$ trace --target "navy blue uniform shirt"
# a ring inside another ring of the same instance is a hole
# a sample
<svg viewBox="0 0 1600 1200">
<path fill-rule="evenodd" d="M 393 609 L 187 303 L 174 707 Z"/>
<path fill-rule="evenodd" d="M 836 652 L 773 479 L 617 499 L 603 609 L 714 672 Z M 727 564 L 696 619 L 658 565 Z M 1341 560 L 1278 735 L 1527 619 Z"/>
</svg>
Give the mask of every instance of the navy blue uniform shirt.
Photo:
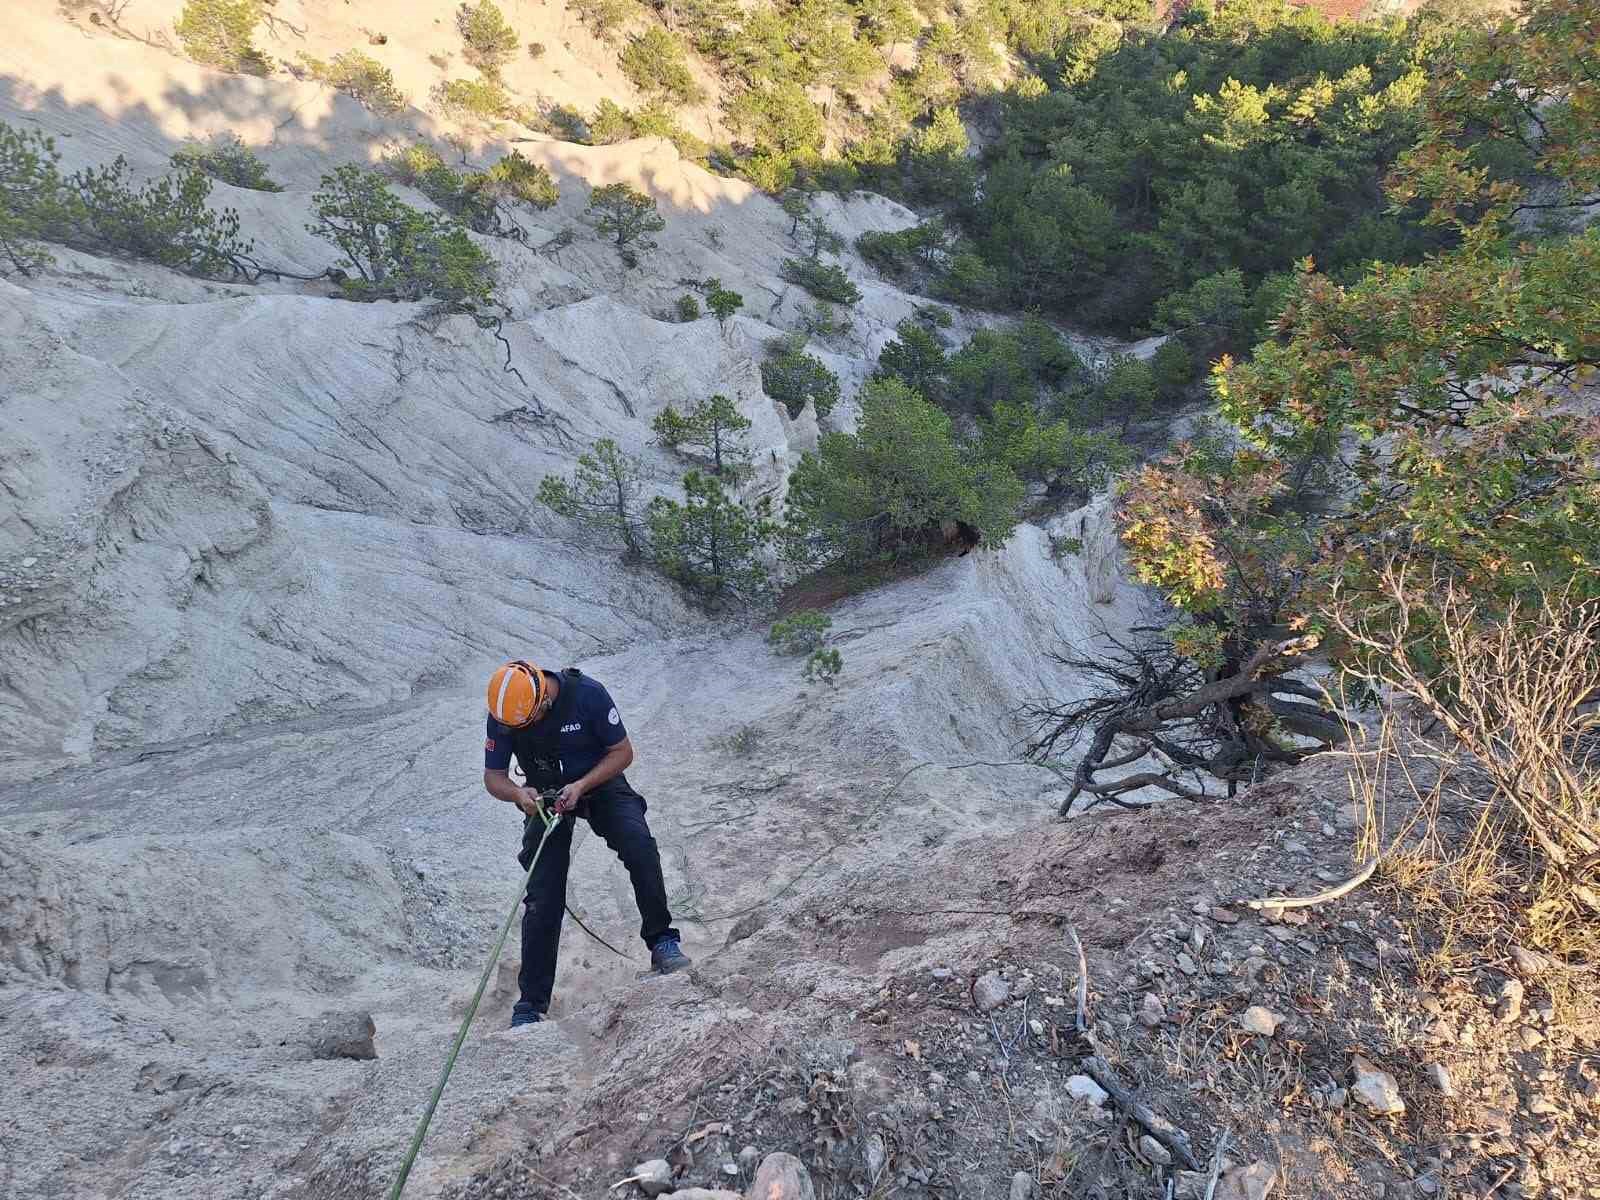
<svg viewBox="0 0 1600 1200">
<path fill-rule="evenodd" d="M 579 673 L 563 672 L 556 676 L 561 691 L 550 713 L 532 725 L 519 730 L 500 723 L 491 715 L 486 719 L 485 768 L 489 770 L 508 770 L 514 750 L 523 773 L 532 787 L 539 767 L 533 759 L 558 758 L 561 784 L 573 782 L 584 776 L 614 747 L 628 736 L 619 714 L 607 690 L 597 681 Z"/>
</svg>

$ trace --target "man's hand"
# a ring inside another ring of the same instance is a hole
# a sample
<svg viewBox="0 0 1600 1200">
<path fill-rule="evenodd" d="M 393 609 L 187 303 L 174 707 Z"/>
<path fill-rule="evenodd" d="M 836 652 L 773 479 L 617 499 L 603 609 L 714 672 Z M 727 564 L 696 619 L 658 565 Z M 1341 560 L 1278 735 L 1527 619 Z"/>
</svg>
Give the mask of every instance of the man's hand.
<svg viewBox="0 0 1600 1200">
<path fill-rule="evenodd" d="M 554 809 L 558 814 L 567 815 L 575 809 L 587 789 L 584 781 L 580 780 L 564 786 L 554 804 Z"/>
<path fill-rule="evenodd" d="M 539 816 L 541 801 L 540 793 L 536 789 L 525 787 L 516 788 L 517 794 L 514 802 L 519 809 L 529 816 Z"/>
</svg>

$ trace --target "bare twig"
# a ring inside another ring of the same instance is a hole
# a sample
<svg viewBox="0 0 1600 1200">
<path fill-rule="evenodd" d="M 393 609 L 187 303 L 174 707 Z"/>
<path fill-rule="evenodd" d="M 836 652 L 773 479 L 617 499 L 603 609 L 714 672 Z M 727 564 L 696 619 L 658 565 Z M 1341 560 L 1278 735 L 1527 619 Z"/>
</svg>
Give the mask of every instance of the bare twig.
<svg viewBox="0 0 1600 1200">
<path fill-rule="evenodd" d="M 1069 923 L 1068 932 L 1078 959 L 1078 977 L 1076 994 L 1075 1025 L 1077 1031 L 1080 1035 L 1085 1033 L 1088 1028 L 1087 1001 L 1088 991 L 1088 973 L 1085 953 L 1079 936 L 1074 926 Z"/>
<path fill-rule="evenodd" d="M 1250 899 L 1239 902 L 1254 910 L 1279 910 L 1315 906 L 1339 899 L 1364 883 L 1374 872 L 1379 860 L 1376 856 L 1368 864 L 1348 880 L 1326 891 L 1305 897 L 1270 897 Z"/>
<path fill-rule="evenodd" d="M 1516 1168 L 1514 1164 L 1505 1169 L 1480 1195 L 1479 1200 L 1489 1200 L 1512 1176 L 1515 1172 Z"/>
<path fill-rule="evenodd" d="M 1228 1130 L 1224 1129 L 1217 1141 L 1209 1168 L 1207 1184 L 1204 1193 L 1204 1200 L 1212 1200 L 1220 1177 L 1225 1151 L 1230 1139 L 1230 1134 Z"/>
<path fill-rule="evenodd" d="M 1189 1170 L 1200 1170 L 1200 1165 L 1194 1154 L 1189 1136 L 1143 1103 L 1133 1091 L 1125 1085 L 1106 1061 L 1097 1054 L 1086 1059 L 1083 1064 L 1085 1072 L 1106 1091 L 1126 1115 L 1142 1126 L 1159 1142 L 1171 1152 L 1176 1160 Z"/>
</svg>

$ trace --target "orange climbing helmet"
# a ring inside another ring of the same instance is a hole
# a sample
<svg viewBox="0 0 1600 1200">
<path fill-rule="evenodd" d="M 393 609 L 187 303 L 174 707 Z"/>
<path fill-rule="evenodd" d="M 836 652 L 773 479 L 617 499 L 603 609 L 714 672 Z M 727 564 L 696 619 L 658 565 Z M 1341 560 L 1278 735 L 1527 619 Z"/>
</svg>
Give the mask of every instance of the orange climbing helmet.
<svg viewBox="0 0 1600 1200">
<path fill-rule="evenodd" d="M 551 694 L 551 685 L 542 671 L 524 660 L 511 660 L 495 671 L 489 681 L 487 692 L 487 705 L 490 715 L 502 724 L 514 728 L 520 728 L 532 723 Z"/>
</svg>

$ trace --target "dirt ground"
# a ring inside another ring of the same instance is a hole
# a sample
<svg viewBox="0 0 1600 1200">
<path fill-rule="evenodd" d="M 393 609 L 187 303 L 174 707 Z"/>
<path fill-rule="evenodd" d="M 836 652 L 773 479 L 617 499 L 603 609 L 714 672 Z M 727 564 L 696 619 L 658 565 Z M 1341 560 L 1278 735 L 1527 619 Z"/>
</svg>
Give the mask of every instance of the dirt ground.
<svg viewBox="0 0 1600 1200">
<path fill-rule="evenodd" d="M 1222 1173 L 1215 1197 L 1600 1197 L 1600 1039 L 1593 976 L 1577 984 L 1588 1005 L 1556 1004 L 1565 984 L 1548 961 L 1493 959 L 1442 974 L 1437 939 L 1383 874 L 1334 903 L 1260 913 L 1244 904 L 1254 897 L 1314 894 L 1351 875 L 1356 823 L 1338 761 L 1330 758 L 1244 792 L 1233 805 L 1168 804 L 1143 813 L 1110 813 L 1013 835 L 930 847 L 923 860 L 840 880 L 767 916 L 756 939 L 736 927 L 729 948 L 682 986 L 685 1004 L 695 992 L 742 998 L 748 1009 L 698 1029 L 692 1045 L 675 1044 L 673 1069 L 600 1089 L 563 1140 L 507 1158 L 449 1194 L 457 1198 L 603 1195 L 641 1159 L 667 1157 L 681 1187 L 747 1185 L 752 1154 L 787 1149 L 808 1164 L 820 1196 L 1204 1197 L 1214 1160 Z M 1192 1169 L 1117 1102 L 1074 1098 L 1086 1070 L 1107 1070 L 1192 1145 Z M 1381 1114 L 1359 1099 L 1352 1070 L 1356 1056 L 1391 1078 L 1404 1110 Z M 1088 1035 L 1075 1031 L 1078 971 L 1068 929 L 1080 935 L 1088 962 Z M 1277 1026 L 1270 1037 L 1240 1024 L 1252 1005 L 1269 1011 Z M 1514 1014 L 1503 999 L 1513 979 L 1522 991 Z"/>
</svg>

